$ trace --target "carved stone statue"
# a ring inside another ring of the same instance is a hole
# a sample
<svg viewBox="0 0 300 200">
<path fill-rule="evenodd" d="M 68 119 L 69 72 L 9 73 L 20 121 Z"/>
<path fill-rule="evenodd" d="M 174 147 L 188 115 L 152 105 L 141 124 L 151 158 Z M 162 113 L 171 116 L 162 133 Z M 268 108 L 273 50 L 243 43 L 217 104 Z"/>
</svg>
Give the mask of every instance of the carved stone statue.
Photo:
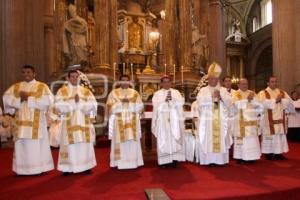
<svg viewBox="0 0 300 200">
<path fill-rule="evenodd" d="M 204 35 L 200 34 L 199 29 L 195 26 L 193 26 L 192 29 L 192 48 L 193 64 L 196 69 L 203 68 L 204 70 L 206 66 L 208 61 L 209 51 L 207 37 L 204 33 Z"/>
<path fill-rule="evenodd" d="M 88 28 L 87 23 L 84 19 L 77 15 L 76 8 L 74 5 L 70 4 L 68 8 L 69 16 L 71 18 L 64 23 L 63 40 L 63 52 L 65 55 L 68 61 L 68 65 L 70 66 L 74 65 L 81 64 L 81 65 L 87 63 L 88 52 L 87 45 L 87 36 Z"/>
<path fill-rule="evenodd" d="M 232 32 L 233 34 L 238 33 L 242 32 L 241 31 L 240 25 L 241 25 L 239 20 L 235 18 L 233 18 L 232 21 Z"/>
<path fill-rule="evenodd" d="M 95 20 L 92 12 L 90 11 L 88 11 L 87 26 L 88 24 L 88 33 L 87 42 L 89 45 L 93 45 L 96 44 L 95 27 Z"/>
</svg>

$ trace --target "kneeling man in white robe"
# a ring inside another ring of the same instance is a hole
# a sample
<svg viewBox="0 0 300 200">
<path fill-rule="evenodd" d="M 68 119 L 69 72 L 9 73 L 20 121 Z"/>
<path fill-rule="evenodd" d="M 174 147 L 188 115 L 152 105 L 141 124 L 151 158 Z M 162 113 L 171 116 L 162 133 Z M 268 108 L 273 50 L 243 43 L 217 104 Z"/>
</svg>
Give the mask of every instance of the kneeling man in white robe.
<svg viewBox="0 0 300 200">
<path fill-rule="evenodd" d="M 210 65 L 208 73 L 208 86 L 201 88 L 197 96 L 197 99 L 200 116 L 199 119 L 199 126 L 198 132 L 200 143 L 200 165 L 223 165 L 229 162 L 229 149 L 232 143 L 232 139 L 228 133 L 228 123 L 229 111 L 231 104 L 231 98 L 227 90 L 219 85 L 219 77 L 222 71 L 221 67 L 218 64 L 214 63 Z"/>
<path fill-rule="evenodd" d="M 33 175 L 42 173 L 53 169 L 54 167 L 48 137 L 46 114 L 49 107 L 53 102 L 53 96 L 46 84 L 35 80 L 35 70 L 33 66 L 25 65 L 22 70 L 24 81 L 12 85 L 4 94 L 3 99 L 5 112 L 15 116 L 17 127 L 16 133 L 14 137 L 15 143 L 14 147 L 13 166 L 13 171 L 20 175 Z"/>
<path fill-rule="evenodd" d="M 171 82 L 170 77 L 166 76 L 161 78 L 161 83 L 162 89 L 161 89 L 154 93 L 152 100 L 153 106 L 152 129 L 152 132 L 157 139 L 157 146 L 158 164 L 163 165 L 169 167 L 176 167 L 178 161 L 185 161 L 184 132 L 184 120 L 183 109 L 184 99 L 178 90 L 171 88 Z"/>
<path fill-rule="evenodd" d="M 68 78 L 69 80 L 68 85 L 64 86 L 58 90 L 55 99 L 55 108 L 61 116 L 61 126 L 62 126 L 59 138 L 60 138 L 60 144 L 58 164 L 58 170 L 63 172 L 65 174 L 82 172 L 91 173 L 91 169 L 96 166 L 96 161 L 93 143 L 95 142 L 95 133 L 93 125 L 91 122 L 94 120 L 89 116 L 94 116 L 97 111 L 97 102 L 92 92 L 88 89 L 80 85 L 79 84 L 79 72 L 74 70 L 68 72 Z"/>
<path fill-rule="evenodd" d="M 141 147 L 141 132 L 140 115 L 143 111 L 143 104 L 139 93 L 130 87 L 130 77 L 126 75 L 122 75 L 120 78 L 120 87 L 112 90 L 108 97 L 107 102 L 107 107 L 109 115 L 109 138 L 111 141 L 110 164 L 111 167 L 116 167 L 119 169 L 133 169 L 138 167 L 144 165 Z"/>
</svg>

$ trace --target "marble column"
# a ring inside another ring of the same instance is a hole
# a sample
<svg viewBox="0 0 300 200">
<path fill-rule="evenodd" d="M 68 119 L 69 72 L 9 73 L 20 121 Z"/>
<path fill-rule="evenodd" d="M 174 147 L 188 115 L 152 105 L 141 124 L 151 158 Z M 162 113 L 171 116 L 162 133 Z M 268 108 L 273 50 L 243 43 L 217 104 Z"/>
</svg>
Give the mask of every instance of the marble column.
<svg viewBox="0 0 300 200">
<path fill-rule="evenodd" d="M 1 1 L 0 5 L 1 7 L 1 39 L 1 57 L 1 93 L 10 85 L 15 82 L 20 80 L 21 76 L 20 75 L 21 67 L 25 64 L 30 64 L 36 66 L 37 75 L 37 79 L 41 80 L 45 80 L 47 76 L 47 73 L 44 67 L 44 1 L 36 0 L 25 0 L 21 1 L 17 0 L 12 0 L 8 1 Z"/>
<path fill-rule="evenodd" d="M 96 68 L 101 69 L 110 69 L 110 28 L 109 21 L 110 7 L 110 2 L 106 0 L 94 0 L 94 9 L 95 21 L 96 39 L 96 43 L 97 43 L 95 52 Z"/>
<path fill-rule="evenodd" d="M 44 24 L 45 31 L 44 35 L 45 39 L 44 38 L 45 54 L 45 64 L 46 74 L 48 75 L 46 78 L 47 81 L 50 80 L 50 76 L 54 74 L 53 73 L 57 72 L 55 60 L 55 46 L 54 31 L 53 26 L 54 28 L 54 0 L 44 0 L 45 4 L 44 6 L 45 12 L 44 16 L 45 26 Z"/>
<path fill-rule="evenodd" d="M 243 56 L 240 56 L 239 60 L 240 58 L 239 62 L 240 72 L 240 78 L 244 78 L 244 63 Z"/>
<path fill-rule="evenodd" d="M 218 0 L 209 0 L 209 25 L 208 36 L 210 48 L 209 62 L 216 62 L 220 64 L 223 68 L 223 71 L 226 71 L 226 67 L 225 40 L 225 24 L 224 20 L 225 18 L 223 10 L 221 4 Z"/>
<path fill-rule="evenodd" d="M 226 63 L 227 68 L 226 72 L 226 76 L 231 76 L 231 57 L 229 54 L 226 59 L 227 59 L 227 65 Z"/>
<path fill-rule="evenodd" d="M 190 0 L 180 0 L 179 3 L 179 15 L 180 27 L 179 25 L 180 33 L 179 39 L 180 47 L 180 53 L 179 58 L 180 62 L 180 66 L 183 66 L 183 71 L 187 72 L 192 70 L 191 64 L 193 63 L 191 62 L 192 56 L 192 30 L 190 6 Z"/>
<path fill-rule="evenodd" d="M 294 26 L 291 26 L 296 28 L 295 33 L 299 33 L 297 34 L 295 34 L 296 49 L 295 52 L 295 65 L 294 63 L 295 69 L 295 80 L 294 85 L 299 84 L 300 86 L 300 33 L 300 11 L 299 13 L 300 7 L 300 1 L 294 1 Z M 300 87 L 298 87 L 298 92 L 300 92 Z"/>
<path fill-rule="evenodd" d="M 110 64 L 112 67 L 114 63 L 118 63 L 118 37 L 117 28 L 118 24 L 117 17 L 117 0 L 110 0 L 110 39 L 111 37 L 110 44 Z"/>
<path fill-rule="evenodd" d="M 295 70 L 300 67 L 295 65 L 296 61 L 295 55 L 296 49 L 296 28 L 295 23 L 294 12 L 299 13 L 294 8 L 295 0 L 284 0 L 286 1 L 278 0 L 272 0 L 273 8 L 273 20 L 272 29 L 273 51 L 273 71 L 275 76 L 277 76 L 278 83 L 281 88 L 288 91 L 291 91 L 296 82 Z M 299 77 L 296 78 L 299 80 Z"/>
<path fill-rule="evenodd" d="M 166 19 L 162 21 L 162 43 L 163 52 L 165 56 L 165 62 L 167 66 L 167 73 L 173 73 L 173 65 L 176 64 L 176 54 L 175 43 L 176 43 L 175 39 L 176 31 L 175 26 L 176 20 L 176 12 L 175 14 L 176 8 L 176 0 L 167 0 L 165 1 Z"/>
</svg>

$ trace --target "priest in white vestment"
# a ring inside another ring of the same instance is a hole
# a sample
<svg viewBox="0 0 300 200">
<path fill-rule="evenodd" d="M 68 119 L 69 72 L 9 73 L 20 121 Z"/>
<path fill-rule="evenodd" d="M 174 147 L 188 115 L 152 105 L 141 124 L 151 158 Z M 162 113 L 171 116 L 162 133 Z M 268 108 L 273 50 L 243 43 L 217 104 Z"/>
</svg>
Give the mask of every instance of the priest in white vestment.
<svg viewBox="0 0 300 200">
<path fill-rule="evenodd" d="M 246 162 L 251 162 L 260 159 L 261 153 L 260 142 L 258 136 L 262 133 L 260 128 L 263 123 L 263 106 L 258 100 L 254 91 L 248 90 L 248 80 L 244 78 L 240 79 L 238 86 L 239 90 L 233 92 L 232 97 L 234 105 L 234 118 L 233 125 L 234 147 L 234 152 L 233 157 L 238 160 L 238 163 L 242 164 Z"/>
<path fill-rule="evenodd" d="M 92 92 L 88 89 L 80 85 L 79 72 L 75 70 L 68 71 L 68 84 L 59 89 L 55 97 L 55 108 L 60 115 L 61 121 L 60 143 L 58 163 L 58 170 L 63 172 L 64 176 L 70 173 L 77 173 L 82 172 L 91 173 L 91 169 L 96 166 L 96 161 L 94 149 L 95 134 L 92 122 L 94 120 L 90 117 L 92 113 L 97 113 L 97 102 Z"/>
<path fill-rule="evenodd" d="M 232 137 L 233 137 L 234 121 L 234 107 L 233 103 L 232 103 L 229 108 L 229 112 L 228 125 L 228 134 Z M 222 81 L 223 87 L 227 90 L 228 94 L 232 97 L 233 93 L 237 90 L 232 89 L 232 85 L 231 78 L 230 76 L 225 76 Z M 230 150 L 230 157 L 232 154 L 232 147 Z"/>
<path fill-rule="evenodd" d="M 35 80 L 35 70 L 33 66 L 25 65 L 22 69 L 22 73 L 25 81 L 12 85 L 4 94 L 3 99 L 5 113 L 8 113 L 15 116 L 17 126 L 17 130 L 14 136 L 15 143 L 14 147 L 13 166 L 13 171 L 19 175 L 33 175 L 42 173 L 54 169 L 53 161 L 49 144 L 46 117 L 46 113 L 49 107 L 53 102 L 53 96 L 47 85 L 41 82 Z"/>
<path fill-rule="evenodd" d="M 293 91 L 291 94 L 292 102 L 295 109 L 295 111 L 294 112 L 289 114 L 288 117 L 288 139 L 300 142 L 300 103 L 299 94 L 297 91 Z"/>
<path fill-rule="evenodd" d="M 49 140 L 50 146 L 55 148 L 59 147 L 59 139 L 61 131 L 61 123 L 62 125 L 59 114 L 55 108 L 53 107 L 55 106 L 51 106 L 48 112 L 47 119 L 49 136 Z"/>
<path fill-rule="evenodd" d="M 122 75 L 120 78 L 120 87 L 112 90 L 108 97 L 107 102 L 107 106 L 109 118 L 109 139 L 111 140 L 110 167 L 116 167 L 119 169 L 133 169 L 138 167 L 144 165 L 141 147 L 141 129 L 140 118 L 143 111 L 143 104 L 140 96 L 138 92 L 130 87 L 130 77 L 127 75 Z"/>
<path fill-rule="evenodd" d="M 184 132 L 184 118 L 183 111 L 184 99 L 178 90 L 171 88 L 171 81 L 169 76 L 165 76 L 161 78 L 161 84 L 162 88 L 154 93 L 152 100 L 153 106 L 153 113 L 152 122 L 151 126 L 152 132 L 157 139 L 157 148 L 158 164 L 168 167 L 176 167 L 178 161 L 185 161 Z"/>
<path fill-rule="evenodd" d="M 192 120 L 191 129 L 186 129 L 185 132 L 185 150 L 186 160 L 192 162 L 199 162 L 199 153 L 195 150 L 198 150 L 197 145 L 199 146 L 198 131 L 197 133 L 198 127 L 197 129 L 199 122 L 198 123 L 199 117 L 199 112 L 197 104 L 197 101 L 194 101 L 191 105 L 191 116 Z"/>
<path fill-rule="evenodd" d="M 287 132 L 287 119 L 286 114 L 288 109 L 291 105 L 291 100 L 288 94 L 282 90 L 277 87 L 277 78 L 273 76 L 269 78 L 269 79 L 267 88 L 259 92 L 258 96 L 260 100 L 263 104 L 265 108 L 265 115 L 264 113 L 265 120 L 263 132 L 262 137 L 262 142 L 261 146 L 263 154 L 266 154 L 266 159 L 271 160 L 275 159 L 276 160 L 281 160 L 286 158 L 281 154 L 289 151 L 288 146 L 286 134 Z"/>
<path fill-rule="evenodd" d="M 220 87 L 219 82 L 219 77 L 222 71 L 221 67 L 216 63 L 210 65 L 208 72 L 208 86 L 201 88 L 197 96 L 197 101 L 200 115 L 199 120 L 199 129 L 198 131 L 200 143 L 200 165 L 223 165 L 229 162 L 229 149 L 232 143 L 232 139 L 228 133 L 228 124 L 229 110 L 231 103 L 231 98 L 228 92 L 224 87 Z"/>
</svg>

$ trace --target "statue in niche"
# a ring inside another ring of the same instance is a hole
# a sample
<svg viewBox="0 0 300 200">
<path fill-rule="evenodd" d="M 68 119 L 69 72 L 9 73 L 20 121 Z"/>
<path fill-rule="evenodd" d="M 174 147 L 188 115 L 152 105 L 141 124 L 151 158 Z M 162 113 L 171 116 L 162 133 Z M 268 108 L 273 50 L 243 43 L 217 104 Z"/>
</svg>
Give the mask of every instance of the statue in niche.
<svg viewBox="0 0 300 200">
<path fill-rule="evenodd" d="M 135 20 L 129 25 L 128 30 L 128 36 L 129 50 L 135 50 L 135 51 L 143 49 L 142 48 L 142 44 L 143 28 L 137 23 L 137 19 L 133 19 Z"/>
<path fill-rule="evenodd" d="M 68 62 L 69 67 L 70 66 L 77 65 L 79 64 L 85 66 L 87 63 L 88 52 L 87 43 L 87 39 L 88 27 L 87 23 L 84 19 L 77 15 L 76 7 L 72 4 L 71 3 L 68 7 L 68 11 L 70 19 L 68 20 L 64 23 L 63 40 L 63 52 Z"/>
<path fill-rule="evenodd" d="M 241 33 L 240 25 L 240 21 L 238 19 L 234 18 L 232 20 L 232 32 L 233 34 L 240 33 Z"/>
<path fill-rule="evenodd" d="M 209 50 L 207 36 L 204 34 L 200 34 L 199 29 L 195 26 L 193 24 L 192 29 L 192 56 L 193 64 L 194 68 L 203 70 L 206 68 L 208 60 L 209 54 Z"/>
<path fill-rule="evenodd" d="M 93 14 L 93 12 L 89 11 L 88 10 L 87 24 L 88 28 L 87 41 L 88 45 L 92 46 L 96 43 L 95 36 L 95 20 Z"/>
<path fill-rule="evenodd" d="M 232 21 L 232 33 L 234 36 L 234 40 L 235 42 L 239 42 L 243 41 L 241 39 L 242 37 L 240 25 L 240 21 L 235 18 L 233 18 Z"/>
</svg>

